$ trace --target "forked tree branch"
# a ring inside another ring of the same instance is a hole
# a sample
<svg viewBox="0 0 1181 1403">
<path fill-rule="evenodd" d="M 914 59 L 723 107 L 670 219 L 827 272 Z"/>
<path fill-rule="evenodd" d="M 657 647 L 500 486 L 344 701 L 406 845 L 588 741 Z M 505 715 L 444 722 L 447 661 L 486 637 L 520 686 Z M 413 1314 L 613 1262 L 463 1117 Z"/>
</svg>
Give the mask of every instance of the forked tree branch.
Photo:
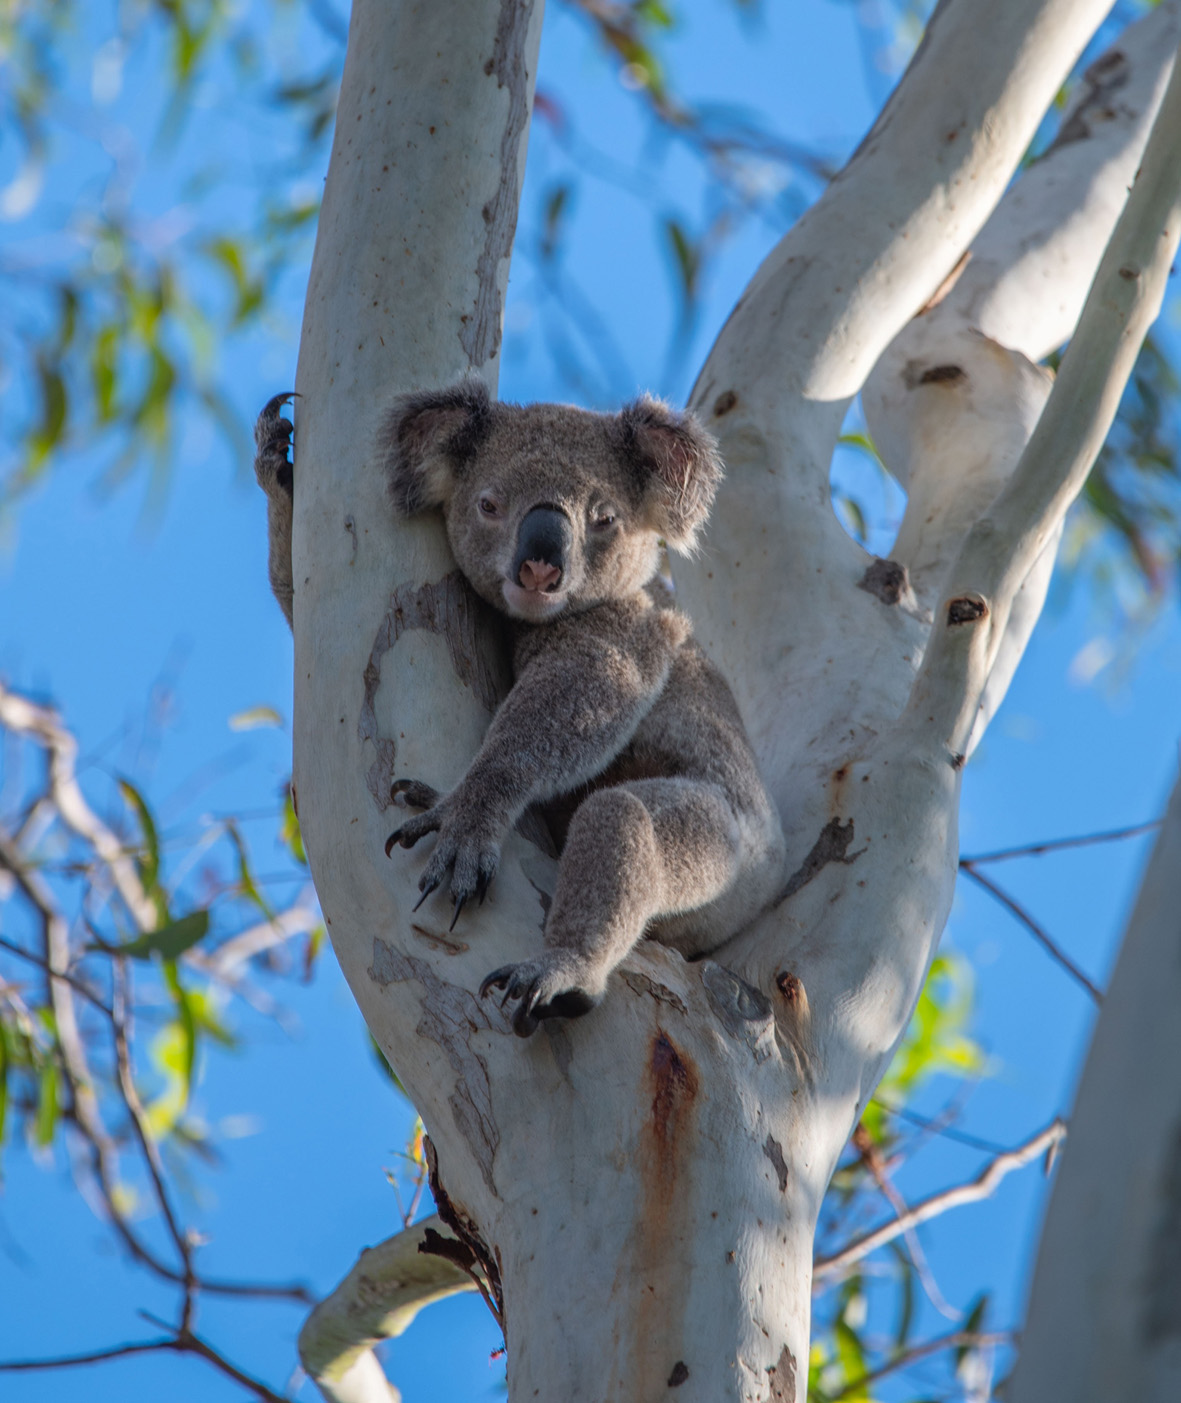
<svg viewBox="0 0 1181 1403">
<path fill-rule="evenodd" d="M 950 574 L 949 601 L 941 606 L 907 712 L 915 720 L 926 718 L 934 736 L 952 755 L 964 753 L 975 721 L 976 709 L 1004 633 L 1016 593 L 1084 483 L 1116 413 L 1122 391 L 1149 326 L 1158 313 L 1181 229 L 1181 165 L 1175 157 L 1181 138 L 1181 73 L 1175 69 L 1156 119 L 1137 180 L 1107 248 L 1050 398 L 1009 482 L 989 512 L 971 530 Z"/>
<path fill-rule="evenodd" d="M 117 889 L 140 932 L 156 929 L 158 915 L 155 905 L 145 891 L 132 859 L 119 839 L 93 811 L 85 799 L 76 777 L 77 742 L 51 708 L 40 706 L 0 684 L 0 725 L 15 733 L 29 737 L 45 748 L 50 759 L 50 785 L 49 796 L 66 826 L 91 846 L 110 871 Z"/>
<path fill-rule="evenodd" d="M 749 284 L 702 370 L 690 402 L 705 414 L 717 413 L 717 396 L 737 392 L 742 419 L 805 453 L 808 474 L 825 473 L 846 403 L 857 391 L 896 331 L 932 296 L 989 215 L 1062 81 L 1110 7 L 1109 0 L 992 0 L 985 26 L 971 0 L 943 0 L 929 22 L 922 45 L 888 104 L 848 165 L 773 251 Z"/>
<path fill-rule="evenodd" d="M 973 1181 L 939 1192 L 911 1207 L 907 1213 L 863 1236 L 831 1256 L 817 1259 L 814 1264 L 813 1286 L 823 1288 L 846 1274 L 848 1269 L 882 1246 L 917 1226 L 954 1208 L 989 1197 L 1000 1181 L 1010 1173 L 1053 1151 L 1066 1135 L 1066 1123 L 1057 1117 L 1048 1127 L 1017 1148 L 995 1157 Z"/>
</svg>

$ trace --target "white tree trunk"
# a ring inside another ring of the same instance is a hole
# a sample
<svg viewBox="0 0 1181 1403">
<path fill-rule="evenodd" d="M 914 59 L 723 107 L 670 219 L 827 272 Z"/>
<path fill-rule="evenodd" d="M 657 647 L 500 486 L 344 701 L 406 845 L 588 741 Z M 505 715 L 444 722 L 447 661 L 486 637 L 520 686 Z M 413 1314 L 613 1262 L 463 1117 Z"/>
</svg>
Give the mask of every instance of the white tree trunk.
<svg viewBox="0 0 1181 1403">
<path fill-rule="evenodd" d="M 1041 1241 L 1020 1353 L 1008 1395 L 1013 1403 L 1039 1403 L 1048 1398 L 1069 1398 L 1074 1403 L 1100 1403 L 1123 1398 L 1141 1403 L 1176 1403 L 1181 1393 L 1181 1016 L 1181 787 L 1178 782 L 1141 887 L 1087 1057 Z"/>
<path fill-rule="evenodd" d="M 501 305 L 524 154 L 541 7 L 526 0 L 476 0 L 449 6 L 357 0 L 301 343 L 295 496 L 296 788 L 303 831 L 334 948 L 370 1028 L 419 1107 L 439 1154 L 439 1211 L 475 1253 L 503 1313 L 512 1400 L 698 1400 L 796 1400 L 806 1381 L 813 1226 L 834 1161 L 905 1028 L 946 916 L 954 883 L 960 769 L 990 672 L 1014 631 L 1013 596 L 1052 536 L 1114 409 L 1105 365 L 1144 334 L 1176 244 L 1176 175 L 1159 151 L 1119 227 L 1120 251 L 1082 319 L 1096 374 L 1063 373 L 1049 403 L 1053 453 L 1021 454 L 1045 390 L 1035 374 L 1022 417 L 1003 409 L 984 448 L 989 483 L 1011 482 L 981 529 L 986 492 L 966 516 L 944 502 L 942 537 L 927 548 L 966 605 L 950 616 L 935 584 L 925 602 L 839 530 L 829 503 L 828 466 L 846 404 L 907 320 L 930 298 L 997 204 L 1044 110 L 1108 6 L 1106 0 L 992 0 L 985 23 L 970 0 L 940 5 L 920 54 L 849 168 L 765 262 L 710 355 L 693 399 L 722 442 L 729 469 L 704 557 L 677 580 L 704 643 L 732 680 L 787 828 L 791 853 L 780 903 L 712 959 L 692 964 L 650 943 L 625 964 L 596 1012 L 521 1043 L 475 990 L 488 971 L 536 951 L 555 865 L 535 844 L 510 836 L 488 904 L 449 933 L 442 900 L 413 914 L 418 858 L 382 855 L 395 776 L 452 787 L 473 755 L 498 695 L 500 659 L 450 561 L 439 523 L 393 521 L 370 447 L 379 408 L 393 392 L 452 380 L 469 367 L 495 378 Z M 939 471 L 967 487 L 975 462 L 951 451 Z M 1102 230 L 1075 259 L 1094 268 L 1105 240 Z M 1164 138 L 1177 140 L 1176 94 Z"/>
</svg>

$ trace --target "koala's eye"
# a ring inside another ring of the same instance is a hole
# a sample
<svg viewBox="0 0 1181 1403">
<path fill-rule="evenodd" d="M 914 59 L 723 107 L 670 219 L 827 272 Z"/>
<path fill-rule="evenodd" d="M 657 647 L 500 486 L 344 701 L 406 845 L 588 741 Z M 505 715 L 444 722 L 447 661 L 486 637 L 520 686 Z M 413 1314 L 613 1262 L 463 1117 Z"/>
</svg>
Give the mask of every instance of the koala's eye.
<svg viewBox="0 0 1181 1403">
<path fill-rule="evenodd" d="M 606 530 L 616 523 L 616 514 L 611 509 L 603 509 L 595 514 L 592 524 L 594 529 L 599 530 Z"/>
<path fill-rule="evenodd" d="M 481 514 L 487 517 L 494 518 L 500 516 L 500 508 L 496 501 L 487 495 L 479 497 L 479 509 Z"/>
</svg>

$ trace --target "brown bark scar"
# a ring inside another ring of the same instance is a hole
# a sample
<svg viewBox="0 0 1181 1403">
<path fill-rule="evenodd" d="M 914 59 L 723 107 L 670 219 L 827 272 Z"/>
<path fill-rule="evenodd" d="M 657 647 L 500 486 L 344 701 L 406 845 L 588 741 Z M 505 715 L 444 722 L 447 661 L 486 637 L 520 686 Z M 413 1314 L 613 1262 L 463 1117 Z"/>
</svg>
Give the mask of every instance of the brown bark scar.
<svg viewBox="0 0 1181 1403">
<path fill-rule="evenodd" d="M 698 1093 L 698 1079 L 691 1063 L 684 1058 L 663 1029 L 658 1029 L 653 1041 L 650 1065 L 654 1090 L 652 1104 L 653 1125 L 662 1160 L 668 1155 L 677 1137 L 677 1132 Z M 669 1181 L 675 1176 L 675 1166 L 669 1165 Z"/>
<path fill-rule="evenodd" d="M 442 1184 L 439 1172 L 437 1151 L 429 1136 L 423 1135 L 423 1147 L 427 1165 L 429 1185 L 439 1217 L 456 1235 L 458 1242 L 451 1243 L 432 1229 L 427 1229 L 418 1250 L 421 1254 L 442 1256 L 469 1273 L 507 1339 L 507 1325 L 498 1252 L 493 1256 L 470 1215 L 449 1196 Z"/>
<path fill-rule="evenodd" d="M 417 936 L 424 940 L 434 948 L 452 956 L 467 952 L 470 948 L 468 944 L 432 932 L 420 925 L 412 923 L 410 929 Z"/>
<path fill-rule="evenodd" d="M 794 1356 L 785 1344 L 776 1364 L 768 1367 L 770 1390 L 768 1403 L 796 1403 L 796 1361 Z"/>
<path fill-rule="evenodd" d="M 862 578 L 858 583 L 859 588 L 874 595 L 886 605 L 897 605 L 905 598 L 912 595 L 907 568 L 901 563 L 886 559 L 876 558 L 867 568 Z"/>
<path fill-rule="evenodd" d="M 1101 123 L 1115 116 L 1116 108 L 1112 100 L 1113 94 L 1128 81 L 1131 69 L 1126 56 L 1121 50 L 1113 49 L 1100 57 L 1084 71 L 1083 81 L 1089 88 L 1087 95 L 1077 104 L 1073 113 L 1061 127 L 1054 141 L 1040 159 L 1044 158 L 1060 147 L 1081 140 L 1085 140 L 1092 135 L 1092 121 Z"/>
<path fill-rule="evenodd" d="M 919 376 L 918 381 L 919 385 L 936 384 L 952 385 L 960 383 L 968 378 L 967 372 L 960 366 L 953 364 L 946 364 L 929 368 Z"/>
<path fill-rule="evenodd" d="M 488 623 L 492 611 L 481 602 L 457 569 L 437 582 L 416 587 L 407 582 L 393 589 L 387 610 L 378 629 L 363 673 L 364 693 L 358 724 L 358 740 L 372 743 L 376 755 L 366 774 L 366 784 L 380 813 L 390 807 L 396 760 L 395 739 L 382 735 L 376 711 L 376 697 L 380 686 L 383 659 L 408 629 L 416 629 L 443 635 L 458 679 L 471 689 L 490 714 L 508 690 L 508 668 L 498 664 L 492 645 L 498 634 Z"/>
<path fill-rule="evenodd" d="M 949 626 L 957 626 L 978 621 L 988 615 L 988 606 L 982 598 L 970 595 L 952 599 L 947 605 L 947 621 Z"/>
<path fill-rule="evenodd" d="M 499 1142 L 499 1130 L 492 1110 L 490 1081 L 486 1063 L 469 1045 L 472 1032 L 493 1027 L 487 1012 L 470 991 L 441 979 L 427 961 L 401 952 L 375 935 L 368 977 L 381 987 L 414 980 L 422 987 L 421 1016 L 415 1034 L 436 1043 L 446 1054 L 457 1079 L 449 1102 L 456 1126 L 469 1145 L 490 1191 L 499 1197 L 492 1173 L 493 1161 Z"/>
<path fill-rule="evenodd" d="M 921 317 L 939 305 L 954 288 L 971 260 L 973 255 L 971 250 L 967 249 L 961 255 L 959 259 L 947 276 L 923 306 L 918 311 L 915 317 Z M 954 139 L 953 133 L 949 139 Z"/>
<path fill-rule="evenodd" d="M 498 88 L 508 89 L 509 104 L 499 150 L 499 174 L 495 194 L 483 210 L 485 228 L 484 244 L 476 263 L 477 286 L 474 313 L 461 321 L 459 336 L 470 365 L 480 367 L 495 357 L 500 347 L 501 327 L 500 266 L 510 258 L 518 215 L 521 144 L 529 122 L 528 79 L 525 63 L 525 51 L 532 8 L 528 0 L 501 0 L 492 57 L 485 65 L 485 73 L 496 78 Z"/>
<path fill-rule="evenodd" d="M 785 887 L 772 905 L 777 907 L 794 895 L 807 884 L 829 863 L 852 864 L 864 852 L 864 848 L 848 855 L 848 849 L 854 837 L 854 821 L 851 817 L 844 825 L 838 817 L 834 817 L 823 828 L 820 835 L 802 864 L 789 879 Z"/>
<path fill-rule="evenodd" d="M 681 997 L 666 986 L 653 980 L 641 972 L 622 969 L 618 971 L 623 981 L 637 995 L 647 994 L 658 1002 L 667 1004 L 682 1014 L 687 1014 L 688 1009 Z"/>
<path fill-rule="evenodd" d="M 775 1170 L 781 1194 L 786 1192 L 788 1181 L 788 1168 L 783 1153 L 782 1146 L 769 1134 L 762 1150 Z"/>
</svg>

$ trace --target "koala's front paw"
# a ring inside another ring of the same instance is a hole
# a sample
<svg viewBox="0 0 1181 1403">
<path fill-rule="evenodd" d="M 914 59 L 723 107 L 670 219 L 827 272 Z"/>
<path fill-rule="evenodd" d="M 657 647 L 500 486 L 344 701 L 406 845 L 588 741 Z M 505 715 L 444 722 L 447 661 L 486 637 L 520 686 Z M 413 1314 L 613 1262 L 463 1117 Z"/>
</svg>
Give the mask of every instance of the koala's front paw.
<svg viewBox="0 0 1181 1403">
<path fill-rule="evenodd" d="M 440 799 L 436 791 L 416 781 L 399 781 L 391 791 L 409 804 L 430 803 L 431 807 L 405 823 L 388 838 L 385 847 L 388 857 L 396 845 L 411 849 L 426 833 L 439 832 L 436 846 L 419 880 L 420 898 L 414 911 L 442 884 L 450 869 L 452 873 L 450 888 L 455 906 L 450 928 L 454 928 L 464 904 L 473 895 L 482 903 L 498 868 L 500 842 L 484 826 L 462 816 L 458 805 L 453 805 L 449 799 Z"/>
<path fill-rule="evenodd" d="M 293 468 L 288 456 L 293 432 L 293 423 L 281 414 L 282 407 L 294 399 L 295 392 L 274 396 L 266 405 L 255 423 L 254 436 L 257 449 L 254 466 L 258 483 L 269 496 L 280 490 L 289 496 L 293 493 Z"/>
<path fill-rule="evenodd" d="M 539 959 L 501 967 L 491 973 L 481 984 L 479 994 L 482 999 L 494 988 L 505 991 L 500 1006 L 504 1007 L 512 1000 L 518 1004 L 511 1016 L 513 1030 L 520 1037 L 530 1037 L 540 1021 L 553 1017 L 574 1018 L 587 1013 L 598 1004 L 602 995 L 593 995 L 579 985 L 567 963 L 543 956 Z"/>
</svg>

